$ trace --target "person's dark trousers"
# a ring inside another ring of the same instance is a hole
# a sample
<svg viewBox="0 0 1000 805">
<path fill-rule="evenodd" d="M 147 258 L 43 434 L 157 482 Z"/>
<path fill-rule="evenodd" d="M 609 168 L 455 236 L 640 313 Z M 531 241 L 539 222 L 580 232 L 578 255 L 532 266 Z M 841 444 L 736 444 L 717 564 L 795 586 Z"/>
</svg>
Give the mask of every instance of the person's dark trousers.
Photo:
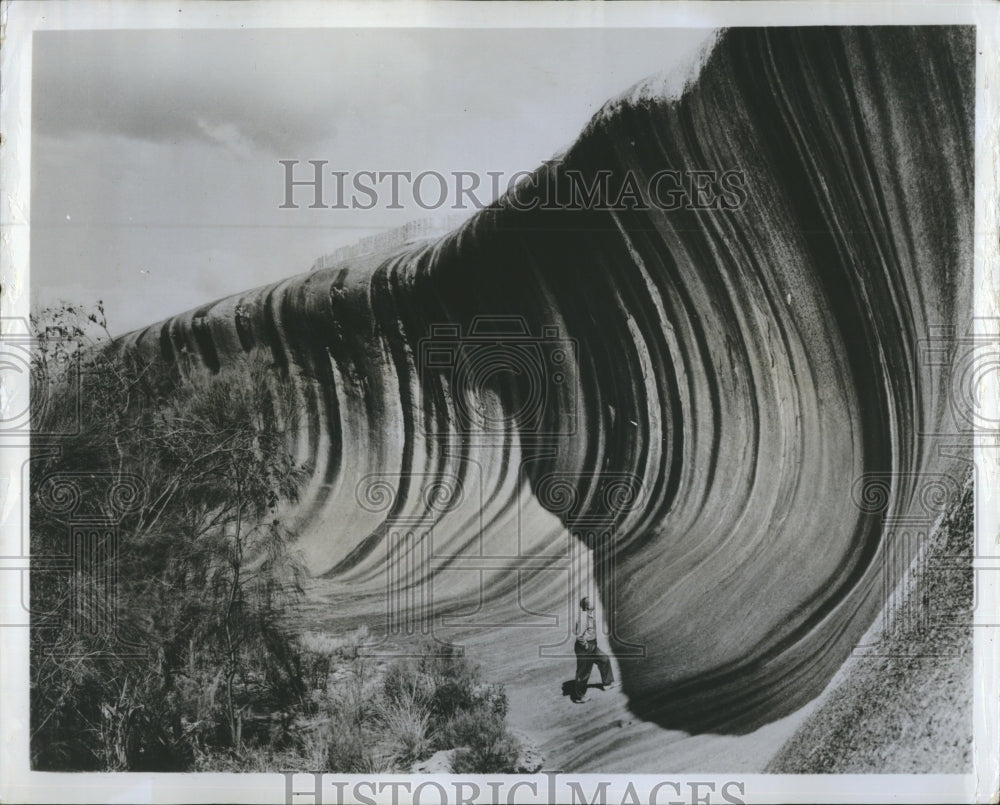
<svg viewBox="0 0 1000 805">
<path fill-rule="evenodd" d="M 601 674 L 602 684 L 609 685 L 614 681 L 614 677 L 610 660 L 606 654 L 597 647 L 596 641 L 589 641 L 583 644 L 578 640 L 573 644 L 577 660 L 576 681 L 575 695 L 577 699 L 583 698 L 586 693 L 588 683 L 592 668 L 596 664 Z"/>
</svg>

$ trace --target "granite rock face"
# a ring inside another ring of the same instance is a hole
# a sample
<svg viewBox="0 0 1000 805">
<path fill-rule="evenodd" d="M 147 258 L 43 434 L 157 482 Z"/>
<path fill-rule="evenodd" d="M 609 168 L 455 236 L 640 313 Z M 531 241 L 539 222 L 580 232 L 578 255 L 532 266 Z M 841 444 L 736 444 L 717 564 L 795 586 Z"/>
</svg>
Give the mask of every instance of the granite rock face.
<svg viewBox="0 0 1000 805">
<path fill-rule="evenodd" d="M 953 428 L 949 380 L 921 365 L 918 343 L 936 328 L 968 326 L 972 295 L 974 32 L 964 28 L 820 28 L 734 29 L 721 34 L 695 77 L 679 93 L 655 77 L 606 104 L 572 146 L 503 198 L 445 237 L 320 269 L 213 303 L 123 337 L 118 344 L 176 368 L 178 378 L 216 371 L 252 349 L 267 351 L 276 372 L 294 377 L 304 414 L 295 446 L 311 477 L 291 516 L 309 568 L 375 594 L 390 572 L 447 602 L 484 601 L 543 556 L 587 544 L 605 613 L 613 613 L 615 641 L 645 647 L 645 659 L 621 660 L 623 688 L 637 714 L 688 731 L 742 732 L 789 713 L 821 690 L 880 609 L 887 534 L 883 518 L 927 511 L 957 490 L 966 468 L 922 435 Z M 566 612 L 567 583 L 538 572 L 532 589 Z M 502 573 L 461 573 L 462 556 L 507 556 Z"/>
</svg>

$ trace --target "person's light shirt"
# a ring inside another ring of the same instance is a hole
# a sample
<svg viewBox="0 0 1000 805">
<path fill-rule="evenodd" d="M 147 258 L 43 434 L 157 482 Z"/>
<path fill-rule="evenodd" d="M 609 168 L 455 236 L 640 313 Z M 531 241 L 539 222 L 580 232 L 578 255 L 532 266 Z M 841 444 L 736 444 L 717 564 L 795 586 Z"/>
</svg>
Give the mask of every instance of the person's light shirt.
<svg viewBox="0 0 1000 805">
<path fill-rule="evenodd" d="M 591 642 L 596 640 L 596 625 L 594 608 L 586 610 L 581 610 L 578 616 L 575 630 L 578 639 L 583 642 Z"/>
</svg>

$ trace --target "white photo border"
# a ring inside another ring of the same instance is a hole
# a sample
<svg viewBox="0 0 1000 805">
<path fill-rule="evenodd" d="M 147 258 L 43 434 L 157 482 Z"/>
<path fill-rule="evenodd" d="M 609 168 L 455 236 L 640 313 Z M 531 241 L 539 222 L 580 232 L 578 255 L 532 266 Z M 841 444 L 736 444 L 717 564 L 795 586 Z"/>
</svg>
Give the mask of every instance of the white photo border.
<svg viewBox="0 0 1000 805">
<path fill-rule="evenodd" d="M 1000 4 L 987 1 L 966 3 L 900 2 L 705 2 L 539 3 L 341 2 L 278 1 L 218 2 L 44 2 L 4 0 L 1 12 L 4 32 L 0 92 L 0 186 L 3 190 L 0 214 L 0 273 L 5 333 L 29 315 L 29 261 L 32 33 L 51 30 L 170 28 L 410 27 L 671 27 L 702 28 L 772 25 L 972 24 L 977 27 L 975 316 L 1000 317 L 997 175 L 1000 143 Z M 726 782 L 741 782 L 740 798 L 747 803 L 802 802 L 997 802 L 1000 773 L 1000 714 L 998 708 L 1000 649 L 996 628 L 974 628 L 974 774 L 964 775 L 649 775 L 625 776 L 585 774 L 489 778 L 473 775 L 462 779 L 478 783 L 486 795 L 489 779 L 503 784 L 499 795 L 518 801 L 545 802 L 555 780 L 557 796 L 567 796 L 566 781 L 577 781 L 586 793 L 608 780 L 608 802 L 618 802 L 630 780 L 642 797 L 666 781 L 662 802 L 677 786 L 687 794 L 693 782 L 713 783 L 717 793 Z M 287 802 L 289 780 L 279 774 L 48 773 L 30 771 L 28 739 L 28 629 L 0 627 L 0 800 L 7 802 L 192 802 Z M 976 556 L 994 569 L 1000 566 L 1000 452 L 979 433 L 976 446 Z M 0 570 L 12 570 L 23 560 L 19 523 L 26 504 L 20 489 L 20 469 L 28 459 L 28 443 L 2 443 L 0 469 L 2 480 Z M 361 789 L 378 802 L 390 802 L 407 790 L 392 783 L 437 782 L 453 792 L 452 777 L 385 776 L 381 792 Z M 976 572 L 979 612 L 1000 612 L 1000 589 L 995 572 Z M 5 618 L 22 610 L 28 594 L 17 583 L 0 585 L 0 612 Z M 322 802 L 337 802 L 337 792 L 371 780 L 357 775 L 326 775 Z M 308 775 L 295 775 L 293 801 L 301 805 L 321 801 L 308 793 Z M 25 384 L 5 387 L 0 405 L 10 411 L 26 392 Z M 984 401 L 994 421 L 1000 411 L 1000 379 Z M 428 789 L 426 802 L 437 802 L 440 796 Z M 511 784 L 526 782 L 512 794 Z"/>
</svg>

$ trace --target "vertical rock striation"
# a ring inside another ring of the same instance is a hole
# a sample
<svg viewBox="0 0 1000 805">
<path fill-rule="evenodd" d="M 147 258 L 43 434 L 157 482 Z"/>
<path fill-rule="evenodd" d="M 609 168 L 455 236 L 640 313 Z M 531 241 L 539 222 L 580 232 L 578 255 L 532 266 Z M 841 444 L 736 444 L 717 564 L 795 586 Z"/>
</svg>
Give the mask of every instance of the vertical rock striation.
<svg viewBox="0 0 1000 805">
<path fill-rule="evenodd" d="M 903 515 L 925 504 L 920 478 L 965 474 L 917 435 L 938 430 L 948 415 L 948 388 L 918 366 L 917 343 L 934 325 L 965 325 L 971 313 L 974 32 L 965 28 L 818 28 L 726 30 L 679 96 L 653 78 L 607 104 L 571 147 L 498 202 L 440 240 L 315 271 L 214 303 L 121 338 L 120 344 L 189 373 L 212 372 L 256 346 L 272 354 L 276 371 L 295 377 L 305 414 L 296 447 L 311 476 L 293 516 L 310 569 L 374 591 L 384 581 L 388 524 L 405 519 L 418 533 L 433 526 L 435 555 L 458 556 L 518 536 L 517 557 L 552 550 L 570 529 L 592 543 L 605 611 L 614 611 L 616 636 L 646 647 L 646 659 L 622 662 L 624 687 L 637 714 L 688 731 L 744 731 L 788 713 L 819 692 L 879 610 L 884 512 Z M 722 205 L 678 189 L 697 171 L 739 172 Z M 880 500 L 858 499 L 858 479 L 889 476 Z M 475 593 L 449 577 L 435 579 L 442 600 Z M 568 204 L 580 182 L 599 191 L 590 204 Z M 432 566 L 409 561 L 409 581 L 420 582 Z M 580 522 L 599 522 L 612 527 L 580 532 Z"/>
</svg>

